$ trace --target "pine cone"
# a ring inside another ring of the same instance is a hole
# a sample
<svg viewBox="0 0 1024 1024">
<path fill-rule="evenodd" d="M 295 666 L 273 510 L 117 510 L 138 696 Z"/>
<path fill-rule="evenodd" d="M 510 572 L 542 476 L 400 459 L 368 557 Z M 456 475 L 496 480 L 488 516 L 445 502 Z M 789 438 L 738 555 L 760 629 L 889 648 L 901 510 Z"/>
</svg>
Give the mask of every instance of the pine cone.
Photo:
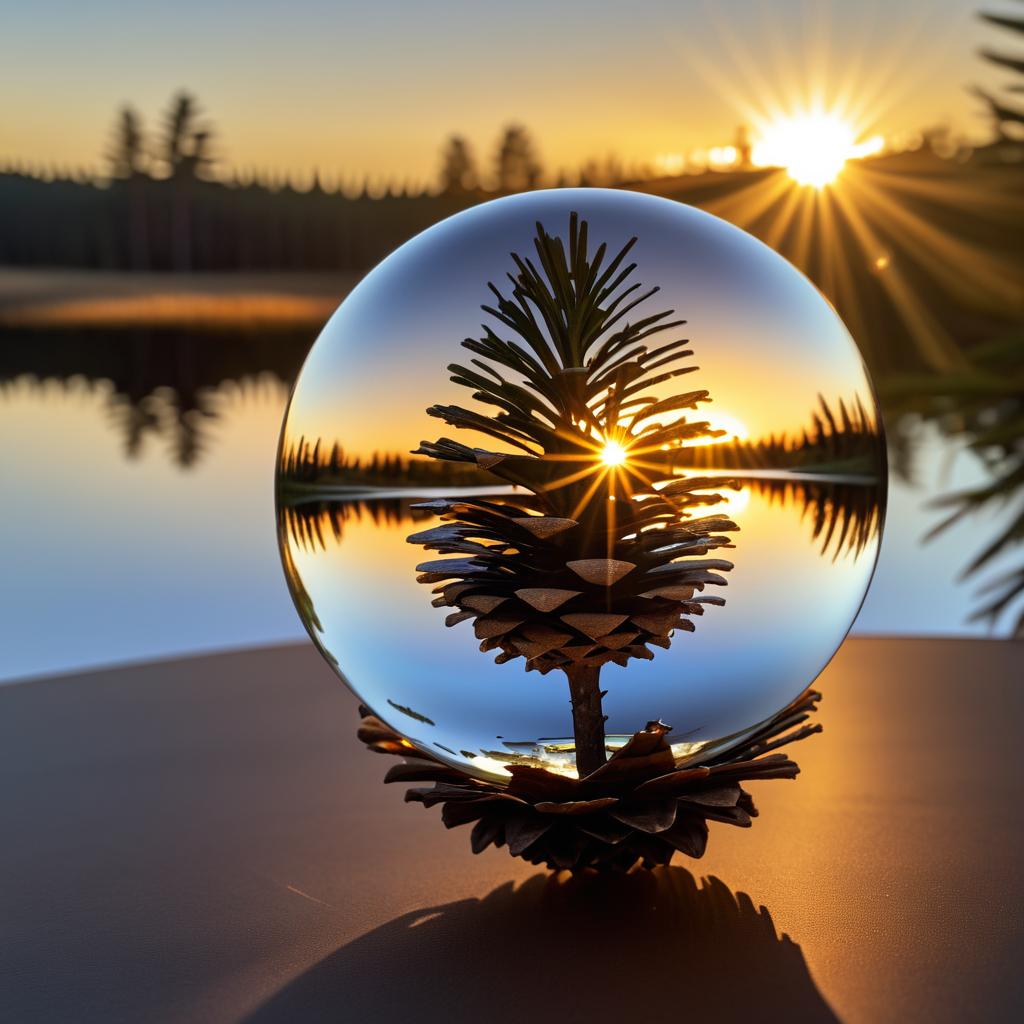
<svg viewBox="0 0 1024 1024">
<path fill-rule="evenodd" d="M 624 666 L 630 658 L 652 659 L 648 644 L 668 649 L 673 629 L 693 630 L 692 616 L 702 615 L 705 604 L 724 604 L 723 598 L 697 594 L 708 584 L 725 585 L 720 572 L 731 569 L 732 562 L 697 557 L 729 543 L 723 532 L 737 529 L 723 514 L 696 519 L 680 519 L 680 504 L 660 495 L 620 503 L 619 517 L 611 535 L 578 537 L 581 523 L 572 519 L 529 514 L 520 504 L 473 499 L 437 500 L 413 506 L 437 513 L 446 524 L 409 536 L 408 541 L 443 553 L 464 555 L 419 564 L 420 583 L 439 583 L 433 605 L 458 609 L 444 620 L 449 627 L 470 619 L 483 652 L 500 648 L 499 664 L 523 656 L 528 670 L 548 671 L 579 665 L 596 669 L 610 661 Z M 710 481 L 697 479 L 670 484 L 667 490 L 705 485 Z M 589 557 L 599 552 L 609 557 Z"/>
<path fill-rule="evenodd" d="M 511 777 L 507 787 L 472 778 L 416 749 L 365 708 L 357 736 L 374 751 L 404 756 L 404 762 L 389 769 L 384 782 L 433 782 L 433 787 L 407 789 L 405 800 L 429 805 L 442 804 L 442 819 L 448 828 L 475 822 L 470 843 L 475 854 L 489 847 L 507 845 L 510 854 L 554 870 L 628 870 L 638 863 L 645 869 L 668 863 L 676 852 L 700 859 L 706 847 L 709 820 L 748 828 L 757 812 L 752 799 L 740 783 L 754 779 L 795 778 L 800 768 L 784 754 L 770 752 L 822 730 L 820 724 L 806 724 L 821 695 L 810 689 L 739 746 L 697 767 L 677 768 L 665 737 L 671 727 L 652 721 L 597 769 L 579 780 L 522 764 L 507 768 Z"/>
</svg>

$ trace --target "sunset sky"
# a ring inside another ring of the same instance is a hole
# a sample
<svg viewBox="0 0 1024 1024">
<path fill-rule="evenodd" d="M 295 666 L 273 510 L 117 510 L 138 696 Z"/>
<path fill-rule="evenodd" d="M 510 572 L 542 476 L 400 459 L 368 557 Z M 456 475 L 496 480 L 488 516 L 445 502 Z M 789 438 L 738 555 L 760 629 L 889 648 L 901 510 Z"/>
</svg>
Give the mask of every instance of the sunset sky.
<svg viewBox="0 0 1024 1024">
<path fill-rule="evenodd" d="M 695 371 L 682 390 L 709 390 L 708 420 L 718 429 L 737 429 L 754 438 L 803 429 L 824 394 L 833 405 L 858 397 L 868 410 L 874 404 L 857 349 L 832 308 L 800 273 L 752 237 L 688 206 L 636 193 L 563 189 L 529 193 L 470 209 L 426 231 L 385 260 L 359 284 L 328 323 L 302 369 L 285 426 L 286 443 L 321 438 L 326 449 L 337 439 L 348 454 L 369 458 L 373 452 L 408 452 L 425 439 L 456 436 L 462 443 L 487 446 L 489 441 L 471 430 L 461 431 L 426 414 L 427 405 L 454 404 L 494 413 L 471 398 L 472 391 L 450 380 L 449 362 L 466 363 L 471 356 L 459 343 L 468 335 L 480 337 L 479 324 L 485 319 L 506 338 L 509 332 L 479 310 L 490 298 L 487 281 L 502 283 L 512 264 L 509 252 L 529 253 L 538 219 L 552 233 L 565 239 L 571 210 L 587 223 L 592 252 L 603 242 L 613 254 L 634 234 L 639 239 L 629 258 L 638 264 L 630 282 L 661 289 L 632 315 L 674 310 L 686 323 L 656 340 L 691 339 Z M 650 394 L 661 399 L 680 392 L 678 378 L 653 387 Z"/>
<path fill-rule="evenodd" d="M 656 163 L 699 147 L 729 143 L 738 124 L 796 108 L 815 97 L 850 108 L 860 133 L 885 135 L 946 121 L 965 134 L 983 138 L 989 124 L 965 85 L 999 79 L 975 54 L 980 45 L 999 43 L 1001 33 L 977 20 L 975 0 L 842 3 L 751 0 L 645 0 L 627 5 L 525 0 L 513 5 L 443 0 L 427 4 L 308 0 L 287 4 L 256 0 L 243 4 L 194 0 L 156 6 L 123 0 L 38 0 L 31 4 L 5 4 L 0 42 L 0 83 L 6 100 L 0 116 L 0 159 L 99 167 L 117 107 L 130 101 L 152 128 L 173 92 L 183 86 L 197 94 L 217 130 L 217 148 L 226 165 L 289 172 L 319 168 L 325 175 L 425 181 L 436 175 L 440 143 L 451 131 L 466 134 L 482 161 L 490 163 L 499 126 L 515 119 L 532 129 L 546 169 L 575 168 L 585 159 L 614 153 L 627 162 Z M 1006 1 L 992 0 L 990 10 L 1006 10 Z"/>
</svg>

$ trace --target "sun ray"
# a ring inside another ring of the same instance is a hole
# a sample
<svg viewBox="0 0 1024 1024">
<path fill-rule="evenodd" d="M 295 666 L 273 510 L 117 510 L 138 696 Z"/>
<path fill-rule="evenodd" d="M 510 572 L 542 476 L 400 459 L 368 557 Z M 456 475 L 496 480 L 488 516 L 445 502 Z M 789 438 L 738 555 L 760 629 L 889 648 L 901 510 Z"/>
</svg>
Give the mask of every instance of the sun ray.
<svg viewBox="0 0 1024 1024">
<path fill-rule="evenodd" d="M 858 167 L 858 177 L 870 180 L 887 191 L 900 193 L 911 198 L 933 201 L 980 214 L 998 215 L 1015 208 L 1013 200 L 992 188 L 982 189 L 967 186 L 963 181 L 943 178 L 928 177 L 902 170 L 898 173 L 878 170 L 867 163 Z"/>
<path fill-rule="evenodd" d="M 588 488 L 572 511 L 570 519 L 578 519 L 582 512 L 588 505 L 594 494 L 603 482 L 609 471 L 607 467 L 600 468 L 600 473 Z"/>
<path fill-rule="evenodd" d="M 772 171 L 766 179 L 762 178 L 733 192 L 704 204 L 704 208 L 709 212 L 738 224 L 752 224 L 767 213 L 773 205 L 781 201 L 792 192 L 791 183 L 782 171 Z"/>
<path fill-rule="evenodd" d="M 782 185 L 781 193 L 773 204 L 753 218 L 736 221 L 740 226 L 757 235 L 763 239 L 780 220 L 788 222 L 797 203 L 800 191 L 784 171 L 775 171 Z"/>
<path fill-rule="evenodd" d="M 882 283 L 916 342 L 920 353 L 930 365 L 939 370 L 952 371 L 964 365 L 964 356 L 949 334 L 902 278 L 897 268 L 880 276 Z M 882 244 L 856 204 L 840 191 L 836 193 L 837 206 L 842 212 L 864 254 L 881 251 Z"/>
<path fill-rule="evenodd" d="M 596 473 L 604 472 L 605 468 L 599 463 L 593 463 L 576 472 L 560 478 L 551 481 L 545 486 L 549 489 L 558 489 L 578 482 Z"/>
<path fill-rule="evenodd" d="M 819 195 L 818 215 L 820 228 L 818 249 L 821 287 L 825 294 L 833 296 L 837 294 L 837 279 L 839 266 L 846 264 L 836 259 L 835 241 L 838 237 L 835 219 L 832 192 L 824 192 Z"/>
<path fill-rule="evenodd" d="M 822 264 L 824 290 L 844 312 L 847 322 L 855 338 L 868 338 L 867 323 L 863 311 L 865 304 L 859 300 L 856 281 L 847 252 L 858 252 L 859 246 L 842 244 L 840 223 L 836 208 L 837 199 L 833 191 L 823 195 L 822 218 L 823 257 Z"/>
<path fill-rule="evenodd" d="M 767 245 L 774 249 L 780 250 L 782 241 L 791 225 L 801 201 L 802 191 L 794 187 L 792 182 L 788 182 L 788 190 L 783 204 L 777 215 L 761 236 Z"/>
<path fill-rule="evenodd" d="M 838 68 L 832 100 L 835 107 L 847 113 L 854 122 L 860 124 L 866 112 L 857 112 L 854 106 L 854 98 L 862 94 L 865 81 L 871 77 L 866 73 L 869 63 L 869 55 L 873 63 L 877 58 L 877 47 L 872 47 L 871 36 L 878 23 L 878 4 L 861 1 L 860 15 L 856 20 L 855 36 L 847 36 L 844 40 L 845 63 Z"/>
<path fill-rule="evenodd" d="M 896 36 L 887 36 L 885 48 L 872 51 L 872 74 L 862 76 L 858 88 L 853 90 L 847 113 L 855 123 L 870 127 L 905 105 L 908 99 L 919 93 L 923 86 L 960 46 L 958 36 L 964 28 L 956 17 L 937 21 L 928 5 L 918 4 L 910 7 L 911 19 L 903 24 Z M 920 45 L 922 36 L 928 36 L 928 46 Z M 915 59 L 907 60 L 907 53 L 913 53 Z"/>
<path fill-rule="evenodd" d="M 802 25 L 806 32 L 802 53 L 804 61 L 804 69 L 803 80 L 813 89 L 823 90 L 828 80 L 828 70 L 833 58 L 830 42 L 830 26 L 828 10 L 825 5 L 818 3 L 804 6 Z M 805 102 L 810 101 L 828 102 L 830 98 L 820 94 L 816 98 L 805 97 Z"/>
<path fill-rule="evenodd" d="M 792 245 L 792 257 L 797 266 L 807 267 L 812 243 L 814 225 L 816 217 L 816 203 L 818 196 L 814 190 L 801 190 L 800 201 L 795 222 L 795 233 Z"/>
<path fill-rule="evenodd" d="M 713 83 L 717 92 L 726 97 L 748 123 L 756 124 L 763 113 L 762 108 L 746 97 L 771 97 L 775 92 L 772 82 L 759 72 L 758 62 L 750 57 L 732 30 L 730 24 L 722 14 L 721 5 L 713 5 L 705 0 L 702 4 L 702 20 L 712 25 L 732 64 L 727 70 L 723 63 L 716 63 L 699 51 L 688 47 L 682 55 L 705 80 Z"/>
<path fill-rule="evenodd" d="M 1019 283 L 1015 277 L 1007 274 L 1002 261 L 994 258 L 983 250 L 951 235 L 921 218 L 893 199 L 871 181 L 859 176 L 849 182 L 850 192 L 859 193 L 860 205 L 866 209 L 874 208 L 883 215 L 887 225 L 899 225 L 906 240 L 915 244 L 917 262 L 954 293 L 985 294 L 997 305 L 1004 306 L 1019 294 Z"/>
</svg>

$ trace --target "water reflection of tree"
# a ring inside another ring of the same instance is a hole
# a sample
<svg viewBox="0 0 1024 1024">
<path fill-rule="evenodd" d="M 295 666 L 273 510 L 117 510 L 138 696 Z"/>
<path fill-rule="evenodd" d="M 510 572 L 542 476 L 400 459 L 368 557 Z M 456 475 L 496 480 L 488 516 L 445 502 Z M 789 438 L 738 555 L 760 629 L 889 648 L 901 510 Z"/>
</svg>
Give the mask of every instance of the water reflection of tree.
<svg viewBox="0 0 1024 1024">
<path fill-rule="evenodd" d="M 760 495 L 767 503 L 785 508 L 790 505 L 799 506 L 802 520 L 810 524 L 812 538 L 823 556 L 831 553 L 833 561 L 844 555 L 859 557 L 878 537 L 882 526 L 881 485 L 799 479 L 770 479 L 746 476 L 742 482 Z"/>
<path fill-rule="evenodd" d="M 351 499 L 343 501 L 305 501 L 295 504 L 279 500 L 277 511 L 277 535 L 284 573 L 301 618 L 324 657 L 340 671 L 335 655 L 319 641 L 324 630 L 312 597 L 295 562 L 295 550 L 314 552 L 327 550 L 329 543 L 341 545 L 346 524 L 368 520 L 376 527 L 393 526 L 426 518 L 430 514 L 414 508 L 411 499 L 377 497 L 368 499 Z"/>
<path fill-rule="evenodd" d="M 210 389 L 186 390 L 179 392 L 169 388 L 160 388 L 151 392 L 133 388 L 109 396 L 107 406 L 110 419 L 124 438 L 124 453 L 131 460 L 139 457 L 148 439 L 160 440 L 168 445 L 172 459 L 181 469 L 189 469 L 197 463 L 208 447 L 207 437 L 210 426 L 219 418 L 217 392 Z"/>
<path fill-rule="evenodd" d="M 951 510 L 929 536 L 934 536 L 969 514 L 983 509 L 1010 508 L 1010 523 L 978 551 L 962 572 L 967 577 L 986 571 L 997 558 L 1019 550 L 1024 541 L 1024 385 L 1024 325 L 1021 321 L 1018 285 L 1014 327 L 971 349 L 960 372 L 941 375 L 907 375 L 886 381 L 883 392 L 895 412 L 917 414 L 938 424 L 943 433 L 966 443 L 968 449 L 980 459 L 991 474 L 986 484 L 947 496 L 940 504 Z M 988 49 L 982 51 L 983 58 L 1018 75 L 1003 97 L 976 88 L 989 107 L 998 138 L 991 148 L 1004 155 L 1014 177 L 1013 195 L 1023 195 L 1020 167 L 1024 167 L 1024 111 L 1014 97 L 1024 91 L 1024 59 L 1021 55 Z M 991 578 L 982 585 L 978 607 L 971 618 L 995 624 L 1006 614 L 1017 608 L 1013 630 L 1016 636 L 1024 636 L 1024 565 Z M 1024 30 L 1024 18 L 984 12 L 980 16 L 987 22 L 1020 35 Z M 1024 251 L 1020 244 L 1020 219 L 1006 222 L 1017 254 Z"/>
<path fill-rule="evenodd" d="M 317 634 L 323 633 L 323 625 L 317 613 L 312 599 L 295 564 L 292 542 L 299 536 L 294 524 L 285 516 L 279 515 L 277 525 L 279 549 L 281 553 L 283 570 L 301 618 Z M 326 652 L 324 653 L 332 663 L 336 665 L 336 660 Z M 323 545 L 323 536 L 318 538 Z"/>
<path fill-rule="evenodd" d="M 998 558 L 1019 549 L 1024 542 L 1024 405 L 1024 328 L 973 351 L 970 371 L 948 377 L 906 377 L 892 381 L 887 388 L 888 396 L 905 410 L 934 421 L 947 436 L 961 440 L 986 467 L 990 478 L 979 486 L 946 496 L 941 502 L 949 513 L 931 532 L 933 537 L 964 517 L 984 509 L 1008 509 L 1010 522 L 974 555 L 962 571 L 966 578 L 984 572 Z M 996 624 L 1002 616 L 1017 608 L 1014 633 L 1024 637 L 1024 565 L 994 577 L 982 584 L 978 606 L 971 618 Z"/>
<path fill-rule="evenodd" d="M 53 381 L 65 388 L 76 387 L 84 380 L 92 386 L 110 387 L 107 402 L 111 425 L 120 433 L 126 457 L 135 458 L 149 437 L 167 443 L 176 463 L 184 468 L 195 464 L 206 448 L 209 428 L 218 417 L 219 399 L 231 393 L 251 395 L 253 387 L 268 381 L 283 397 L 285 387 L 296 375 L 311 341 L 305 333 L 289 331 L 212 331 L 165 329 L 104 331 L 86 330 L 24 331 L 0 344 L 0 396 L 15 384 L 41 387 Z"/>
<path fill-rule="evenodd" d="M 409 498 L 366 496 L 339 501 L 324 500 L 304 501 L 296 504 L 280 503 L 278 512 L 279 522 L 290 543 L 305 550 L 322 551 L 327 550 L 329 541 L 338 546 L 343 542 L 346 525 L 368 521 L 376 527 L 394 527 L 431 518 L 431 513 L 415 507 L 415 499 Z"/>
<path fill-rule="evenodd" d="M 784 509 L 793 508 L 810 527 L 810 535 L 822 555 L 859 557 L 877 538 L 881 527 L 881 487 L 824 480 L 790 479 L 786 480 L 744 477 L 742 483 L 770 505 Z M 282 503 L 279 513 L 291 542 L 307 550 L 327 550 L 329 543 L 343 544 L 346 527 L 352 523 L 369 522 L 377 526 L 395 528 L 430 519 L 431 511 L 417 508 L 416 498 L 380 497 L 367 493 L 356 498 L 305 500 L 295 503 Z M 514 501 L 514 495 L 502 495 L 502 501 Z"/>
</svg>

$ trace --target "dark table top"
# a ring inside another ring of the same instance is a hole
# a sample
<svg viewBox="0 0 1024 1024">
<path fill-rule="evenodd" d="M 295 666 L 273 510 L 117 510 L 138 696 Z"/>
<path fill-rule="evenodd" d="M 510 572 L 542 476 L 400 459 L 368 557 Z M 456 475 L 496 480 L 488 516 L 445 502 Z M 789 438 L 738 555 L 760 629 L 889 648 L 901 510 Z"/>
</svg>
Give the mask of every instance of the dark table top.
<svg viewBox="0 0 1024 1024">
<path fill-rule="evenodd" d="M 1023 644 L 1007 641 L 853 639 L 821 677 L 823 733 L 793 748 L 803 771 L 798 781 L 750 784 L 761 814 L 749 831 L 713 824 L 707 857 L 653 873 L 605 881 L 556 878 L 493 849 L 474 858 L 465 829 L 445 831 L 436 812 L 402 802 L 402 787 L 379 785 L 390 759 L 366 751 L 355 739 L 356 703 L 308 645 L 163 662 L 0 688 L 0 1019 L 15 1021 L 459 1021 L 667 1019 L 909 1021 L 1020 1020 L 1024 1011 L 1024 809 L 1020 740 L 1024 719 Z"/>
</svg>

